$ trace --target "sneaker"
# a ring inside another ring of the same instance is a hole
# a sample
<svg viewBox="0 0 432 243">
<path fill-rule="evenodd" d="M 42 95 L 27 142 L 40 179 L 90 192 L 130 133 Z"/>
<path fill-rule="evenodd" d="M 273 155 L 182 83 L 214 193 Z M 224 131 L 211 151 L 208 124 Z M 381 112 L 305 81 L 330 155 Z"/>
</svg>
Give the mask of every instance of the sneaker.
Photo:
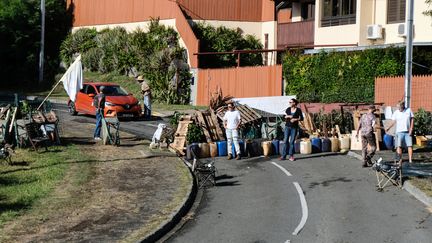
<svg viewBox="0 0 432 243">
<path fill-rule="evenodd" d="M 240 154 L 239 153 L 236 157 L 236 160 L 240 160 L 241 158 Z"/>
<path fill-rule="evenodd" d="M 103 139 L 99 137 L 95 137 L 94 140 L 99 141 Z"/>
<path fill-rule="evenodd" d="M 294 156 L 290 156 L 289 159 L 291 161 L 295 161 L 295 160 Z"/>
<path fill-rule="evenodd" d="M 232 159 L 232 155 L 230 154 L 228 154 L 227 159 L 227 160 L 231 160 Z"/>
<path fill-rule="evenodd" d="M 279 160 L 284 161 L 282 160 L 286 160 L 286 158 L 284 157 L 279 157 Z"/>
</svg>

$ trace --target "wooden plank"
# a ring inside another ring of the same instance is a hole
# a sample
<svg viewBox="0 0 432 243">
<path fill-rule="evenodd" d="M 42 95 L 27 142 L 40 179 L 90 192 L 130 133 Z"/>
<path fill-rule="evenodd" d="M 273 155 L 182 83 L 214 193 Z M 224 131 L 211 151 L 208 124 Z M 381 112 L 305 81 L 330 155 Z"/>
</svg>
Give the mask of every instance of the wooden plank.
<svg viewBox="0 0 432 243">
<path fill-rule="evenodd" d="M 9 129 L 9 133 L 11 133 L 13 128 L 17 112 L 18 108 L 19 107 L 15 107 L 14 111 L 13 112 L 12 118 Z"/>
<path fill-rule="evenodd" d="M 207 142 L 212 142 L 211 136 L 210 135 L 207 129 L 207 128 L 203 115 L 200 111 L 196 111 L 197 118 L 199 123 L 199 126 L 203 129 L 205 137 L 206 137 Z"/>
<path fill-rule="evenodd" d="M 191 121 L 179 121 L 179 123 L 176 131 L 175 136 L 186 136 L 187 134 L 189 124 L 193 122 Z"/>
<path fill-rule="evenodd" d="M 339 125 L 335 125 L 336 131 L 338 135 L 339 138 L 343 137 L 342 136 L 340 130 Z"/>
<path fill-rule="evenodd" d="M 350 150 L 362 150 L 362 146 L 361 137 L 360 134 L 357 139 L 356 137 L 357 131 L 355 130 L 353 130 L 351 134 L 351 145 Z"/>
<path fill-rule="evenodd" d="M 215 124 L 216 129 L 216 133 L 218 136 L 218 140 L 220 141 L 225 140 L 225 137 L 223 132 L 219 124 L 218 118 L 216 116 L 213 110 L 210 110 L 210 114 L 211 118 L 212 119 L 214 124 Z"/>
</svg>

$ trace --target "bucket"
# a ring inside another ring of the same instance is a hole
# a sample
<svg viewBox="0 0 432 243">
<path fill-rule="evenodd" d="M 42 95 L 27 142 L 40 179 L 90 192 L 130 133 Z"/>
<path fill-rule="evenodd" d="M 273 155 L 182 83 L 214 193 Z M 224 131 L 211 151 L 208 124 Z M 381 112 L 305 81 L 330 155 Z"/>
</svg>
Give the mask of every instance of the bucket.
<svg viewBox="0 0 432 243">
<path fill-rule="evenodd" d="M 386 134 L 384 134 L 384 142 L 386 149 L 391 150 L 394 148 L 394 137 L 390 135 Z"/>
<path fill-rule="evenodd" d="M 314 153 L 319 153 L 321 152 L 322 142 L 321 144 L 321 139 L 319 138 L 313 138 L 311 139 L 312 151 Z"/>
<path fill-rule="evenodd" d="M 250 157 L 254 157 L 255 155 L 254 151 L 253 150 L 253 141 L 250 139 L 246 139 L 245 142 L 245 154 L 243 154 L 243 156 Z"/>
<path fill-rule="evenodd" d="M 268 141 L 263 141 L 261 145 L 262 145 L 263 151 L 263 155 L 266 156 L 270 156 L 272 151 L 272 142 Z"/>
<path fill-rule="evenodd" d="M 238 140 L 240 149 L 240 154 L 243 155 L 245 154 L 244 149 L 245 145 L 244 147 L 244 142 L 242 140 Z M 236 156 L 236 154 L 234 142 L 232 144 L 232 155 L 235 156 Z"/>
<path fill-rule="evenodd" d="M 321 151 L 324 152 L 331 152 L 331 143 L 330 139 L 326 138 L 323 138 L 321 142 Z"/>
<path fill-rule="evenodd" d="M 294 144 L 295 149 L 295 153 L 298 154 L 300 153 L 300 146 L 301 140 L 296 140 Z"/>
<path fill-rule="evenodd" d="M 279 153 L 279 140 L 272 140 L 272 150 L 274 155 L 279 155 L 280 151 Z"/>
<path fill-rule="evenodd" d="M 350 150 L 350 137 L 348 136 L 344 136 L 340 138 L 339 139 L 340 150 L 342 151 L 346 151 Z"/>
<path fill-rule="evenodd" d="M 339 142 L 338 138 L 334 137 L 333 137 L 329 139 L 331 143 L 331 152 L 339 152 Z"/>
<path fill-rule="evenodd" d="M 310 140 L 305 140 L 300 142 L 300 153 L 303 154 L 311 154 L 312 152 L 312 146 Z"/>
<path fill-rule="evenodd" d="M 213 157 L 217 157 L 218 155 L 217 144 L 215 143 L 209 143 L 210 149 L 210 156 Z"/>
<path fill-rule="evenodd" d="M 254 156 L 259 156 L 263 155 L 263 150 L 259 141 L 255 140 L 252 141 L 252 146 L 254 154 Z"/>
<path fill-rule="evenodd" d="M 200 150 L 200 158 L 206 158 L 210 157 L 210 145 L 207 143 L 201 143 L 199 144 Z"/>
<path fill-rule="evenodd" d="M 192 160 L 193 158 L 192 149 L 197 157 L 198 155 L 199 157 L 199 150 L 200 152 L 199 144 L 197 143 L 193 143 L 189 145 L 188 144 L 186 151 L 186 159 L 188 160 Z"/>
<path fill-rule="evenodd" d="M 225 141 L 220 141 L 216 143 L 217 145 L 218 156 L 227 156 L 227 142 Z"/>
</svg>

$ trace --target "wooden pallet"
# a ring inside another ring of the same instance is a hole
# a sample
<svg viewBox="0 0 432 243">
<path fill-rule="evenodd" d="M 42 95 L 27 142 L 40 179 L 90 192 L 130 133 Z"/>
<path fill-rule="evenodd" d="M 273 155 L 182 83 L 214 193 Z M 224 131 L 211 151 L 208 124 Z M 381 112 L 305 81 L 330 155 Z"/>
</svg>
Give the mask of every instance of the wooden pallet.
<svg viewBox="0 0 432 243">
<path fill-rule="evenodd" d="M 237 105 L 236 108 L 240 113 L 241 119 L 241 125 L 242 125 L 255 122 L 261 119 L 263 117 L 259 114 L 253 109 L 246 105 Z M 225 107 L 219 107 L 217 110 L 217 115 L 222 121 L 227 109 L 226 107 Z"/>
<path fill-rule="evenodd" d="M 173 143 L 170 144 L 170 147 L 182 155 L 184 155 L 185 154 L 184 149 L 185 151 L 186 136 L 188 131 L 188 127 L 193 121 L 191 120 L 191 116 L 187 115 L 188 116 L 182 116 L 179 121 L 175 135 Z"/>
<path fill-rule="evenodd" d="M 225 140 L 225 138 L 216 116 L 213 111 L 207 111 L 203 112 L 199 111 L 196 111 L 196 116 L 198 125 L 202 128 L 207 141 L 208 142 L 214 142 L 218 141 Z"/>
</svg>

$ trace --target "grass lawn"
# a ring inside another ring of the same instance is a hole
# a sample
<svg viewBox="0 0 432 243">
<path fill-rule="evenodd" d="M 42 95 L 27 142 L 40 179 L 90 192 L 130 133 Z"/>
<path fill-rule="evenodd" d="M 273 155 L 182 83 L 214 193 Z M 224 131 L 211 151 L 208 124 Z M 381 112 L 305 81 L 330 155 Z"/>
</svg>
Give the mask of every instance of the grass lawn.
<svg viewBox="0 0 432 243">
<path fill-rule="evenodd" d="M 16 154 L 12 158 L 13 165 L 9 165 L 5 163 L 0 163 L 0 230 L 5 223 L 16 218 L 21 215 L 38 207 L 38 204 L 48 198 L 53 190 L 61 184 L 67 172 L 71 162 L 77 158 L 82 158 L 89 155 L 83 155 L 75 145 L 70 145 L 66 146 L 58 146 L 50 147 L 48 152 L 43 152 L 39 153 L 32 151 L 21 149 L 16 150 Z M 84 183 L 90 176 L 91 170 L 87 168 L 80 168 L 79 172 L 75 173 L 72 180 L 76 184 Z M 80 167 L 90 166 L 86 162 Z"/>
</svg>

